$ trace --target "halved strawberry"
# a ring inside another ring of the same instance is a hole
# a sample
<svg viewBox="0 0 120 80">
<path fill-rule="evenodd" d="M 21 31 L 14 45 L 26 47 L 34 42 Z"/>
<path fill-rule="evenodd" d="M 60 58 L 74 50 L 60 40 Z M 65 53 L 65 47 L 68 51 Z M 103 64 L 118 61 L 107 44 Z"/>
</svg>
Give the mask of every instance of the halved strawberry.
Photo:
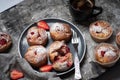
<svg viewBox="0 0 120 80">
<path fill-rule="evenodd" d="M 49 72 L 53 69 L 52 65 L 46 65 L 41 67 L 40 66 L 40 71 L 43 72 Z"/>
<path fill-rule="evenodd" d="M 20 71 L 14 69 L 14 70 L 11 71 L 10 76 L 12 80 L 16 80 L 21 78 L 24 77 L 23 73 Z"/>
<path fill-rule="evenodd" d="M 46 30 L 49 30 L 49 26 L 48 25 L 45 21 L 42 20 L 38 22 L 37 25 L 39 28 L 42 28 Z"/>
</svg>

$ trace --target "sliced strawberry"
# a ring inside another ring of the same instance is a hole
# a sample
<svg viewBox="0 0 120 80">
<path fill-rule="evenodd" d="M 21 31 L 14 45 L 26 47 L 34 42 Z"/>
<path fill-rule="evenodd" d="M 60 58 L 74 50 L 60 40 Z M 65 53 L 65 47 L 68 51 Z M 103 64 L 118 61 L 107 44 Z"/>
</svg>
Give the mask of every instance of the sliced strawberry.
<svg viewBox="0 0 120 80">
<path fill-rule="evenodd" d="M 49 72 L 53 69 L 52 65 L 46 65 L 41 67 L 40 66 L 40 71 L 43 72 Z"/>
<path fill-rule="evenodd" d="M 12 70 L 10 74 L 10 76 L 12 80 L 16 80 L 21 78 L 24 77 L 23 73 L 20 71 L 16 70 Z"/>
<path fill-rule="evenodd" d="M 104 58 L 105 51 L 101 51 L 102 58 L 103 56 Z"/>
<path fill-rule="evenodd" d="M 39 21 L 37 24 L 38 27 L 41 28 L 46 29 L 44 30 L 49 30 L 49 28 L 48 24 L 44 21 Z"/>
</svg>

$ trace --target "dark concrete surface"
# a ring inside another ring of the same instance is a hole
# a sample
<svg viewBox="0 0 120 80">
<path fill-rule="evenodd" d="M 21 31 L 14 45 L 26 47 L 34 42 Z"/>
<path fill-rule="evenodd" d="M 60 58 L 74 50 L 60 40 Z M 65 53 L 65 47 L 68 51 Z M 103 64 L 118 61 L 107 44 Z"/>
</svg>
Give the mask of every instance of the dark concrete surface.
<svg viewBox="0 0 120 80">
<path fill-rule="evenodd" d="M 85 39 L 87 45 L 87 49 L 85 57 L 82 62 L 81 65 L 81 72 L 83 77 L 82 80 L 88 80 L 92 78 L 96 78 L 96 79 L 94 80 L 120 80 L 120 75 L 119 77 L 120 71 L 120 65 L 119 61 L 116 65 L 109 69 L 105 69 L 94 63 L 93 54 L 93 50 L 96 45 L 100 43 L 98 43 L 94 42 L 89 34 L 89 24 L 97 20 L 105 20 L 109 22 L 113 28 L 114 32 L 112 36 L 107 42 L 112 44 L 116 46 L 115 40 L 115 36 L 118 31 L 120 31 L 120 1 L 118 0 L 95 0 L 96 2 L 96 6 L 101 6 L 103 9 L 103 13 L 96 17 L 84 22 L 83 24 L 74 22 L 71 15 L 70 14 L 67 2 L 65 2 L 69 0 L 24 0 L 24 1 L 13 7 L 1 13 L 0 14 L 0 31 L 3 31 L 9 33 L 12 37 L 13 41 L 13 45 L 11 50 L 10 51 L 11 55 L 12 54 L 18 55 L 18 51 L 17 49 L 19 37 L 22 31 L 30 24 L 40 19 L 47 18 L 58 18 L 67 20 L 75 24 L 81 31 L 82 32 Z M 74 80 L 74 71 L 72 72 L 67 74 L 63 76 L 62 77 L 63 80 L 65 79 L 70 80 Z M 100 76 L 99 76 L 100 74 L 104 74 Z M 95 77 L 99 77 L 97 78 Z M 108 72 L 105 72 L 106 71 Z"/>
</svg>

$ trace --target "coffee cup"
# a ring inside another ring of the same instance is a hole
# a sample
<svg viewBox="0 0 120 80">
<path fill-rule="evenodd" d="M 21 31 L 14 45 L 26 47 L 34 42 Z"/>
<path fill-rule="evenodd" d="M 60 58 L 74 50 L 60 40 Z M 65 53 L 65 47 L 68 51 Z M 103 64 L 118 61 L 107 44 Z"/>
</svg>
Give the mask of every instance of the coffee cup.
<svg viewBox="0 0 120 80">
<path fill-rule="evenodd" d="M 102 13 L 103 10 L 102 7 L 99 7 L 95 6 L 95 0 L 69 0 L 69 6 L 70 12 L 74 20 L 78 22 L 80 21 L 84 21 L 89 19 L 90 18 L 95 17 Z"/>
</svg>

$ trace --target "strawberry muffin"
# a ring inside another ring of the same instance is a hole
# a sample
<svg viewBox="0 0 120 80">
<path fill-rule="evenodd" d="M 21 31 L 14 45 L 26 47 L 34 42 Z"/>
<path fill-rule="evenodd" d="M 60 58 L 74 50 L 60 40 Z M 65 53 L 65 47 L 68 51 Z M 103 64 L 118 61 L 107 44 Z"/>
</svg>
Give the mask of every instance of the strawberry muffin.
<svg viewBox="0 0 120 80">
<path fill-rule="evenodd" d="M 27 35 L 27 41 L 30 46 L 35 45 L 45 45 L 47 42 L 48 38 L 46 30 L 45 30 L 41 28 L 37 28 L 39 27 L 35 26 L 33 27 L 32 27 L 28 30 Z"/>
<path fill-rule="evenodd" d="M 118 49 L 112 45 L 107 43 L 102 43 L 97 46 L 96 47 L 94 52 L 95 56 L 95 58 L 96 62 L 100 64 L 101 65 L 110 67 L 111 66 L 116 63 L 116 62 L 119 58 L 119 54 L 120 54 Z"/>
<path fill-rule="evenodd" d="M 63 42 L 65 41 L 56 41 L 54 42 L 50 45 L 50 46 L 48 51 L 50 60 L 51 61 L 53 65 L 53 69 L 55 69 L 57 71 L 64 71 L 69 69 L 69 67 L 70 69 L 73 63 L 73 59 L 72 52 L 71 54 L 69 47 Z"/>
<path fill-rule="evenodd" d="M 24 57 L 32 66 L 37 67 L 38 67 L 38 68 L 47 64 L 47 50 L 45 49 L 46 48 L 40 45 L 35 45 L 37 46 L 30 46 L 24 56 Z"/>
<path fill-rule="evenodd" d="M 119 48 L 120 48 L 120 32 L 118 32 L 116 36 L 116 42 Z"/>
<path fill-rule="evenodd" d="M 50 34 L 53 40 L 57 41 L 66 40 L 64 41 L 69 41 L 70 40 L 72 36 L 72 32 L 69 24 L 61 23 L 54 23 L 50 28 Z"/>
<path fill-rule="evenodd" d="M 89 30 L 90 34 L 92 37 L 96 42 L 100 42 L 105 41 L 110 38 L 113 32 L 112 28 L 108 22 L 101 20 L 100 21 L 92 22 L 94 23 L 90 24 L 90 26 Z"/>
<path fill-rule="evenodd" d="M 12 39 L 11 39 L 10 35 L 4 32 L 0 32 L 0 52 L 6 52 L 9 47 L 10 47 L 12 43 Z"/>
</svg>

